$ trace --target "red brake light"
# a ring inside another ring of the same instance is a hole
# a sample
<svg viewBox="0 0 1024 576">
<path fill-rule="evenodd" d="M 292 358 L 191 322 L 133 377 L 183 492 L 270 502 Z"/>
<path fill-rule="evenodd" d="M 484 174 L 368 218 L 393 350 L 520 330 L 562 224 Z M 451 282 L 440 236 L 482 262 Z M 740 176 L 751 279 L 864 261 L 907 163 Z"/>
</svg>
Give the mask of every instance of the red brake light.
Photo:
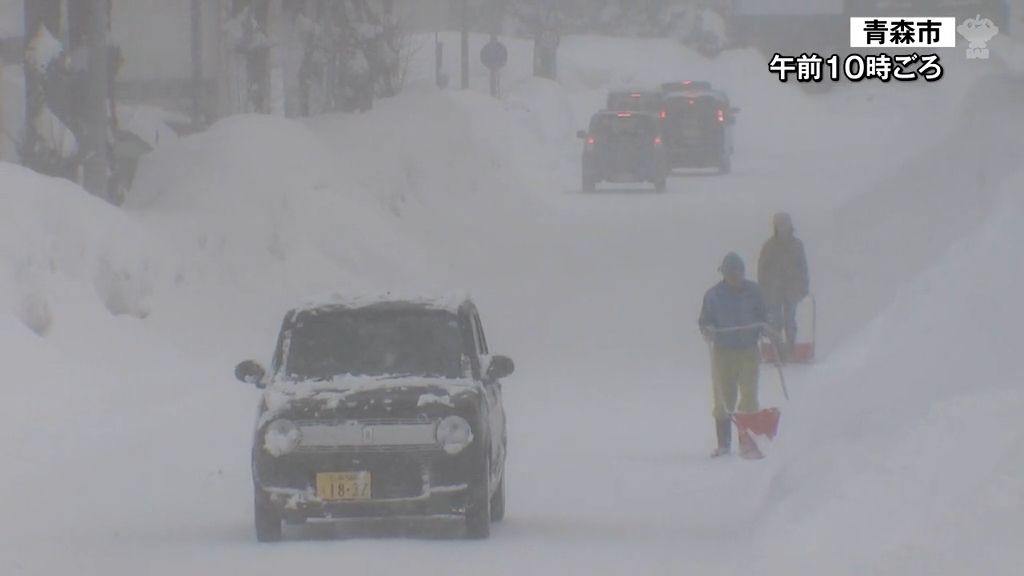
<svg viewBox="0 0 1024 576">
<path fill-rule="evenodd" d="M 653 142 L 655 146 L 659 145 L 662 145 L 663 142 L 661 137 L 660 136 L 656 136 L 658 137 L 655 137 Z"/>
<path fill-rule="evenodd" d="M 595 143 L 595 139 L 592 137 L 591 137 L 587 139 L 586 144 L 588 145 L 592 145 Z"/>
<path fill-rule="evenodd" d="M 695 100 L 693 99 L 689 99 L 688 102 L 690 105 L 694 105 L 695 104 Z"/>
<path fill-rule="evenodd" d="M 667 111 L 663 110 L 662 110 L 659 115 L 661 119 L 666 119 L 667 117 Z"/>
<path fill-rule="evenodd" d="M 692 80 L 688 80 L 681 83 L 684 85 L 690 85 L 692 82 Z"/>
<path fill-rule="evenodd" d="M 632 93 L 631 92 L 630 97 L 635 98 L 640 98 L 642 94 L 638 93 Z"/>
<path fill-rule="evenodd" d="M 617 114 L 618 117 L 623 118 L 627 118 L 632 116 L 632 113 L 626 112 L 621 112 Z"/>
<path fill-rule="evenodd" d="M 724 122 L 725 120 L 725 114 L 724 110 L 720 109 L 717 112 L 717 118 L 719 122 Z"/>
</svg>

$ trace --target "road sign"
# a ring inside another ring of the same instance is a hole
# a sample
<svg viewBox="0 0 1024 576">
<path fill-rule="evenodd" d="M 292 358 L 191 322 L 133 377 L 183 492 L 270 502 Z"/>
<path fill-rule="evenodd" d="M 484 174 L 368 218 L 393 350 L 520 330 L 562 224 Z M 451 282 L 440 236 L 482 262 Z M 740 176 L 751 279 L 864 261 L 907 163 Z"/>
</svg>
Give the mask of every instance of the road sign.
<svg viewBox="0 0 1024 576">
<path fill-rule="evenodd" d="M 507 64 L 508 58 L 508 54 L 507 49 L 504 44 L 497 40 L 492 38 L 481 50 L 481 61 L 484 66 L 492 70 L 496 70 L 502 68 Z"/>
</svg>

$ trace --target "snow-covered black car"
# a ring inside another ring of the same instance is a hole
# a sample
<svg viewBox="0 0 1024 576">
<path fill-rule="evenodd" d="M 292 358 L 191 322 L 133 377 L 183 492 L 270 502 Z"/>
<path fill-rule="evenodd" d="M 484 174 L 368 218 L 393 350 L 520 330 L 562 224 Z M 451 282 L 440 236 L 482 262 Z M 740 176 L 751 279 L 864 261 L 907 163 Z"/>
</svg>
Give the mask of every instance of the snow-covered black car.
<svg viewBox="0 0 1024 576">
<path fill-rule="evenodd" d="M 506 436 L 501 380 L 515 369 L 509 357 L 491 355 L 476 307 L 467 295 L 429 299 L 397 299 L 390 297 L 366 299 L 330 298 L 290 310 L 284 318 L 269 371 L 251 359 L 236 366 L 235 377 L 265 390 L 253 437 L 252 468 L 255 491 L 255 525 L 258 541 L 278 541 L 282 536 L 282 521 L 301 523 L 310 518 L 367 518 L 425 516 L 463 516 L 468 538 L 487 538 L 492 523 L 504 517 Z"/>
</svg>

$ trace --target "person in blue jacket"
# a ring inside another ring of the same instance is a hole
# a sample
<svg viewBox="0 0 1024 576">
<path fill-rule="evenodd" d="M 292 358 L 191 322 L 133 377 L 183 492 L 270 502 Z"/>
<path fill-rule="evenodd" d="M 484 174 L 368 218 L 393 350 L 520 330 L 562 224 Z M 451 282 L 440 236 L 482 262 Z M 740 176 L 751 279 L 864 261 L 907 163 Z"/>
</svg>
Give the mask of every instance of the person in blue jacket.
<svg viewBox="0 0 1024 576">
<path fill-rule="evenodd" d="M 744 262 L 736 253 L 729 253 L 724 259 L 719 269 L 724 279 L 705 293 L 699 320 L 700 330 L 712 347 L 712 380 L 714 397 L 713 416 L 715 420 L 718 445 L 712 456 L 716 457 L 729 454 L 731 450 L 732 413 L 738 410 L 742 412 L 758 411 L 759 340 L 766 326 L 766 309 L 761 290 L 757 283 L 746 279 Z"/>
</svg>

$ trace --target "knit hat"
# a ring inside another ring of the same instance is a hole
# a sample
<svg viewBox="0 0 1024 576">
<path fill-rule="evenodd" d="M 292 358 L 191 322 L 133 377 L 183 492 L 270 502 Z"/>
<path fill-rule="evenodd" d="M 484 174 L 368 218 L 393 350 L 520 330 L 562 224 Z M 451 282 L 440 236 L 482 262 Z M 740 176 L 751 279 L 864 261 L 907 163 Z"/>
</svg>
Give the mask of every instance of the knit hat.
<svg viewBox="0 0 1024 576">
<path fill-rule="evenodd" d="M 791 231 L 793 230 L 793 226 L 791 216 L 787 213 L 782 212 L 774 214 L 772 221 L 774 229 L 776 233 L 783 229 Z"/>
<path fill-rule="evenodd" d="M 730 252 L 725 256 L 719 269 L 720 272 L 724 275 L 738 274 L 742 276 L 745 272 L 745 266 L 741 257 L 734 252 Z"/>
</svg>

